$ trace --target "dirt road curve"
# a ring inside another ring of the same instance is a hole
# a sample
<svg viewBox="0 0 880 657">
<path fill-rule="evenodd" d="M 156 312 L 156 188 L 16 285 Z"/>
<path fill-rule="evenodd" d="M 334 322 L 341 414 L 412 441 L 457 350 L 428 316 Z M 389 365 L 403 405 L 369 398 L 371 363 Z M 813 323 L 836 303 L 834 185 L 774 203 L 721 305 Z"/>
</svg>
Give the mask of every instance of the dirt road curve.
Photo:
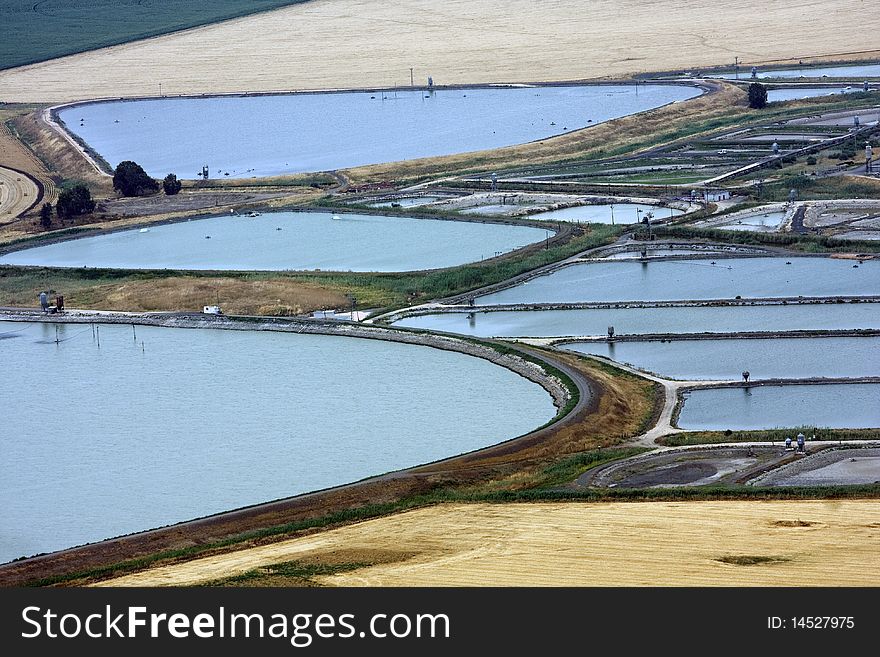
<svg viewBox="0 0 880 657">
<path fill-rule="evenodd" d="M 39 197 L 39 189 L 36 183 L 26 175 L 4 167 L 0 167 L 0 224 L 8 223 L 30 208 Z"/>
</svg>

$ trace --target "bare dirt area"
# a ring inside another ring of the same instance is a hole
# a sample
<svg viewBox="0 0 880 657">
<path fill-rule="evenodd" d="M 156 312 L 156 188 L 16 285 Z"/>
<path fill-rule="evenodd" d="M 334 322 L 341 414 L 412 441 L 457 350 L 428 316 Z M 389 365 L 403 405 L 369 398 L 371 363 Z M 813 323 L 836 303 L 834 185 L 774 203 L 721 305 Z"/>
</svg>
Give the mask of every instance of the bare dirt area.
<svg viewBox="0 0 880 657">
<path fill-rule="evenodd" d="M 880 557 L 875 549 L 880 530 L 880 502 L 868 500 L 825 501 L 588 503 L 453 504 L 430 507 L 364 522 L 306 537 L 155 569 L 105 582 L 117 586 L 183 586 L 208 581 L 291 560 L 336 560 L 333 553 L 346 550 L 384 550 L 411 554 L 401 560 L 314 578 L 316 583 L 328 586 L 527 586 L 871 586 L 880 585 Z"/>
<path fill-rule="evenodd" d="M 96 211 L 121 216 L 138 216 L 212 209 L 226 213 L 244 204 L 250 204 L 282 197 L 290 194 L 283 192 L 253 192 L 249 193 L 227 192 L 205 192 L 184 191 L 172 196 L 161 194 L 145 197 L 110 199 L 102 201 Z"/>
<path fill-rule="evenodd" d="M 793 454 L 780 447 L 735 447 L 731 448 L 717 448 L 695 449 L 659 453 L 633 458 L 589 471 L 577 480 L 577 485 L 582 486 L 637 488 L 657 488 L 677 486 L 695 486 L 715 484 L 740 484 L 764 470 L 774 467 L 793 458 Z"/>
<path fill-rule="evenodd" d="M 134 312 L 200 310 L 206 301 L 220 298 L 225 312 L 230 314 L 286 316 L 302 314 L 323 308 L 343 308 L 348 303 L 343 290 L 334 290 L 291 279 L 280 278 L 259 280 L 246 280 L 224 277 L 190 277 L 183 276 L 148 280 L 133 280 L 90 288 L 82 293 L 71 293 L 71 303 L 81 308 Z"/>
<path fill-rule="evenodd" d="M 428 75 L 438 84 L 539 81 L 620 76 L 632 73 L 698 67 L 731 62 L 736 55 L 745 63 L 826 55 L 842 60 L 846 54 L 880 48 L 880 13 L 867 11 L 860 0 L 768 4 L 760 0 L 749 0 L 720 4 L 703 0 L 659 0 L 648 4 L 634 0 L 599 0 L 586 6 L 575 0 L 513 0 L 503 3 L 463 0 L 449 0 L 440 4 L 426 0 L 394 0 L 378 3 L 361 0 L 318 0 L 262 14 L 1 72 L 4 99 L 23 101 L 66 101 L 83 98 L 157 95 L 160 80 L 164 95 L 207 93 L 410 85 L 410 66 L 416 83 L 425 84 Z M 852 30 L 852 16 L 859 16 L 859 30 Z"/>
</svg>

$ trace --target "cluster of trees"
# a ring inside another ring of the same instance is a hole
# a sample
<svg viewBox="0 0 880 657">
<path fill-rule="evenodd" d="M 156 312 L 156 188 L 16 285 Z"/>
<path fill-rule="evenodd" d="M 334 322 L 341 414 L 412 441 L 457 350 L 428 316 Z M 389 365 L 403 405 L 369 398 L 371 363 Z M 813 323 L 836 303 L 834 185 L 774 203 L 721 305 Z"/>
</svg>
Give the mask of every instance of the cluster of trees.
<svg viewBox="0 0 880 657">
<path fill-rule="evenodd" d="M 89 188 L 84 184 L 78 183 L 61 191 L 56 206 L 56 213 L 61 220 L 93 212 L 96 204 L 92 197 Z"/>
<path fill-rule="evenodd" d="M 116 167 L 113 178 L 113 189 L 128 197 L 140 196 L 154 193 L 159 190 L 159 182 L 149 176 L 141 166 L 132 161 L 123 161 Z M 167 175 L 162 182 L 163 191 L 167 195 L 176 195 L 183 186 L 174 173 Z"/>
<path fill-rule="evenodd" d="M 157 192 L 159 188 L 158 182 L 148 175 L 141 166 L 132 161 L 124 161 L 119 163 L 114 172 L 113 181 L 113 188 L 124 196 L 129 197 L 134 197 Z"/>
<path fill-rule="evenodd" d="M 767 106 L 767 97 L 768 99 L 767 89 L 765 86 L 756 82 L 750 84 L 748 90 L 749 106 L 754 109 L 761 109 Z"/>
<path fill-rule="evenodd" d="M 113 188 L 128 197 L 139 196 L 155 193 L 159 190 L 159 182 L 148 175 L 141 166 L 132 161 L 123 161 L 115 169 L 113 179 Z M 62 222 L 66 219 L 94 212 L 96 204 L 88 187 L 82 183 L 75 183 L 66 187 L 61 191 L 54 209 L 58 217 Z M 175 174 L 168 174 L 161 183 L 165 195 L 175 195 L 181 190 L 182 184 Z M 50 203 L 44 203 L 39 212 L 40 224 L 45 229 L 51 228 L 53 207 Z"/>
</svg>

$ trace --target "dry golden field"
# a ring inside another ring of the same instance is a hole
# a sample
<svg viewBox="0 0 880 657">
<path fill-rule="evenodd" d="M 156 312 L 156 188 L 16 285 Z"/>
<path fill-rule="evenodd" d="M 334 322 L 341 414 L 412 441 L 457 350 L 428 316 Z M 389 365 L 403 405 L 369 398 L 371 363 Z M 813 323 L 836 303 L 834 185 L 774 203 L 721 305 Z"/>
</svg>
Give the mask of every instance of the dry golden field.
<svg viewBox="0 0 880 657">
<path fill-rule="evenodd" d="M 596 585 L 727 586 L 877 586 L 880 582 L 880 502 L 873 500 L 839 501 L 757 501 L 609 503 L 448 504 L 406 512 L 300 538 L 164 567 L 107 581 L 103 585 L 132 586 L 186 585 L 214 580 L 272 564 L 293 560 L 339 562 L 339 556 L 357 554 L 357 560 L 378 564 L 344 573 L 314 578 L 317 583 L 333 586 Z M 394 553 L 401 555 L 395 563 L 387 563 Z M 369 560 L 371 550 L 378 558 Z"/>
<path fill-rule="evenodd" d="M 12 170 L 0 167 L 0 224 L 8 223 L 29 207 L 37 197 L 39 192 L 37 185 L 28 177 Z"/>
<path fill-rule="evenodd" d="M 14 111 L 0 110 L 0 166 L 11 167 L 18 171 L 24 171 L 42 184 L 44 191 L 44 202 L 54 202 L 57 197 L 57 190 L 45 166 L 6 126 L 5 121 L 21 114 L 27 110 Z M 26 203 L 22 194 L 37 194 L 37 189 L 34 183 L 4 168 L 0 175 L 5 184 L 16 186 L 17 190 L 7 189 L 5 195 L 0 192 L 0 224 L 6 223 L 29 205 L 33 197 Z"/>
<path fill-rule="evenodd" d="M 0 72 L 1 101 L 48 101 L 158 94 L 160 81 L 165 94 L 356 87 L 410 84 L 410 66 L 417 82 L 423 83 L 430 74 L 437 84 L 559 80 L 620 76 L 636 72 L 696 67 L 732 62 L 735 56 L 748 63 L 826 56 L 840 60 L 880 48 L 880 12 L 867 0 L 804 0 L 794 1 L 736 0 L 722 3 L 705 0 L 597 0 L 588 4 L 574 0 L 508 0 L 499 3 L 476 0 L 388 0 L 384 3 L 362 0 L 315 0 L 304 4 L 210 26 Z"/>
</svg>

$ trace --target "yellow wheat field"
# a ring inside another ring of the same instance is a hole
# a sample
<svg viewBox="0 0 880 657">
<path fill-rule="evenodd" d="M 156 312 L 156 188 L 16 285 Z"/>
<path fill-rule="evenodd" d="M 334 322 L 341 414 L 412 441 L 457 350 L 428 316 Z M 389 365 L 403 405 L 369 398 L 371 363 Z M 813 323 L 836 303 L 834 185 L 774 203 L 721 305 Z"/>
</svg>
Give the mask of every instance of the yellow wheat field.
<svg viewBox="0 0 880 657">
<path fill-rule="evenodd" d="M 421 509 L 364 522 L 309 536 L 160 568 L 112 580 L 104 584 L 124 586 L 186 585 L 226 577 L 272 563 L 348 553 L 397 553 L 411 555 L 400 561 L 315 579 L 326 586 L 467 586 L 471 585 L 630 586 L 878 586 L 880 580 L 880 500 L 849 500 L 845 501 L 762 501 L 605 503 L 451 504 Z M 718 558 L 767 557 L 776 560 L 751 566 L 720 562 Z"/>
<path fill-rule="evenodd" d="M 740 60 L 754 62 L 874 50 L 880 48 L 880 15 L 875 4 L 864 0 L 791 1 L 625 0 L 510 0 L 498 1 L 476 0 L 314 0 L 307 3 L 241 19 L 11 70 L 0 73 L 2 101 L 47 101 L 157 94 L 161 83 L 164 94 L 282 90 L 410 84 L 410 66 L 416 82 L 424 84 L 430 74 L 438 84 L 575 79 L 623 75 L 635 72 L 704 66 Z"/>
</svg>

